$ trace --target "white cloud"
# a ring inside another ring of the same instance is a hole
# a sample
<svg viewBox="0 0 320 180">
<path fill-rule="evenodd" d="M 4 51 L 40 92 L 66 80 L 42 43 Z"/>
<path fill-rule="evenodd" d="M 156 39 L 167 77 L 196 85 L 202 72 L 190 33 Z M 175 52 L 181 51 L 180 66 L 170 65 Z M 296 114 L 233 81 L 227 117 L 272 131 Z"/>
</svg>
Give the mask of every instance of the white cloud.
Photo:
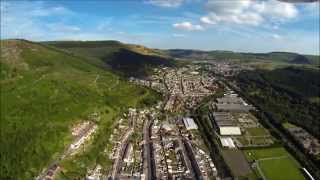
<svg viewBox="0 0 320 180">
<path fill-rule="evenodd" d="M 280 40 L 278 39 L 282 39 L 282 37 L 280 35 L 276 34 L 272 34 L 272 38 L 275 39 Z"/>
<path fill-rule="evenodd" d="M 214 13 L 209 13 L 208 15 L 201 18 L 200 21 L 205 24 L 209 24 L 228 23 L 232 23 L 250 25 L 257 25 L 261 24 L 264 20 L 264 18 L 260 15 L 256 13 L 248 12 L 247 13 L 235 14 L 227 14 L 222 16 Z"/>
<path fill-rule="evenodd" d="M 52 24 L 48 24 L 47 26 L 51 31 L 56 32 L 64 32 L 66 33 L 71 32 L 75 33 L 73 32 L 79 32 L 81 29 L 77 26 L 72 25 L 68 25 L 60 23 L 56 23 Z"/>
<path fill-rule="evenodd" d="M 173 24 L 173 27 L 177 29 L 185 30 L 190 31 L 199 31 L 204 30 L 204 27 L 200 25 L 195 25 L 190 22 L 186 21 L 185 22 L 177 23 Z"/>
<path fill-rule="evenodd" d="M 108 18 L 107 18 L 102 21 L 98 23 L 97 28 L 98 31 L 103 31 L 107 30 L 110 31 L 112 30 L 111 23 L 113 19 L 112 17 Z"/>
<path fill-rule="evenodd" d="M 214 24 L 223 23 L 236 24 L 251 25 L 256 26 L 261 24 L 266 21 L 268 22 L 275 21 L 282 21 L 294 18 L 298 16 L 298 10 L 294 4 L 287 3 L 274 0 L 260 1 L 245 0 L 229 1 L 213 0 L 209 0 L 206 5 L 206 9 L 209 13 L 205 16 L 201 17 L 200 21 L 205 24 Z"/>
<path fill-rule="evenodd" d="M 177 7 L 181 5 L 184 1 L 185 0 L 147 0 L 146 3 L 151 4 L 156 6 L 165 7 L 171 8 L 173 7 Z"/>
<path fill-rule="evenodd" d="M 216 13 L 217 14 L 238 14 L 242 12 L 245 8 L 249 7 L 252 2 L 249 0 L 242 0 L 230 1 L 212 0 L 208 0 L 207 4 L 205 6 L 207 10 L 207 11 Z"/>
<path fill-rule="evenodd" d="M 177 34 L 175 33 L 171 35 L 174 37 L 178 37 L 179 38 L 186 37 L 186 35 L 184 34 Z"/>
<path fill-rule="evenodd" d="M 265 1 L 253 3 L 252 6 L 253 10 L 254 10 L 258 13 L 264 14 L 264 15 L 273 17 L 274 18 L 281 18 L 287 19 L 294 18 L 298 15 L 298 11 L 294 4 L 284 2 L 280 2 L 275 0 L 268 0 L 270 1 Z"/>
</svg>

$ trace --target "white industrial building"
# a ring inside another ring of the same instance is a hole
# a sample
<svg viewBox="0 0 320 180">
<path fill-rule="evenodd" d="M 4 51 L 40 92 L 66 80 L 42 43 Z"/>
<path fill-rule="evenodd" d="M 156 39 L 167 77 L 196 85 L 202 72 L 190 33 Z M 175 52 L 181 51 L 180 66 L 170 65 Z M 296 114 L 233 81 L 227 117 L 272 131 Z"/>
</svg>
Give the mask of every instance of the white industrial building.
<svg viewBox="0 0 320 180">
<path fill-rule="evenodd" d="M 246 112 L 256 109 L 251 105 L 250 105 L 244 101 L 241 97 L 237 97 L 236 94 L 231 94 L 229 95 L 225 95 L 225 96 L 221 98 L 217 98 L 217 103 L 214 103 L 213 106 L 214 107 L 219 111 L 234 112 Z"/>
<path fill-rule="evenodd" d="M 223 126 L 219 127 L 220 136 L 221 135 L 241 135 L 241 131 L 239 127 L 235 126 Z"/>
<path fill-rule="evenodd" d="M 185 117 L 187 118 L 183 118 L 183 121 L 185 126 L 187 130 L 198 129 L 197 125 L 196 124 L 192 118 L 191 118 Z"/>
<path fill-rule="evenodd" d="M 215 125 L 221 136 L 222 135 L 226 136 L 229 135 L 241 135 L 241 131 L 240 128 L 237 123 L 236 120 L 234 120 L 231 114 L 227 112 L 215 112 L 211 114 Z"/>
<path fill-rule="evenodd" d="M 225 137 L 223 138 L 224 137 L 220 138 L 220 141 L 223 147 L 234 148 L 236 147 L 231 137 Z"/>
</svg>

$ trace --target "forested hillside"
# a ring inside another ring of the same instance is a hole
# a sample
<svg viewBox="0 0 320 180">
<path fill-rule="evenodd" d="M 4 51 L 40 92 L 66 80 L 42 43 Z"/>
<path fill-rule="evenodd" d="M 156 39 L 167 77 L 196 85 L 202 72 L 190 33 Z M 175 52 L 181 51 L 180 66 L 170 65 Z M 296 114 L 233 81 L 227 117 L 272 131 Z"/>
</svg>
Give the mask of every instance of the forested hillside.
<svg viewBox="0 0 320 180">
<path fill-rule="evenodd" d="M 116 41 L 58 41 L 54 42 L 44 42 L 44 44 L 48 44 L 75 54 L 84 56 L 91 59 L 91 64 L 93 62 L 110 68 L 112 70 L 125 76 L 137 76 L 141 77 L 145 76 L 149 73 L 150 67 L 167 66 L 174 66 L 175 62 L 161 51 L 147 48 L 143 46 L 137 45 L 126 44 Z"/>
<path fill-rule="evenodd" d="M 130 107 L 143 105 L 143 103 L 153 104 L 161 97 L 157 93 L 131 84 L 97 64 L 87 59 L 64 52 L 51 47 L 23 40 L 2 40 L 1 45 L 1 77 L 0 82 L 1 86 L 1 114 L 0 121 L 1 143 L 0 179 L 33 179 L 46 166 L 70 143 L 71 139 L 70 127 L 75 123 L 86 119 L 90 113 L 97 112 L 103 117 L 98 123 L 98 129 L 89 152 L 73 165 L 75 170 L 73 174 L 75 178 L 80 174 L 87 171 L 84 167 L 88 167 L 92 163 L 107 161 L 105 156 L 101 157 L 99 153 L 106 147 L 111 126 L 116 117 L 124 110 Z"/>
<path fill-rule="evenodd" d="M 318 69 L 312 69 L 289 67 L 288 68 L 272 70 L 273 71 L 260 70 L 243 72 L 238 75 L 237 80 L 242 91 L 253 101 L 257 104 L 265 111 L 271 114 L 271 115 L 279 124 L 287 121 L 305 128 L 311 133 L 319 138 L 320 134 L 320 73 Z"/>
</svg>

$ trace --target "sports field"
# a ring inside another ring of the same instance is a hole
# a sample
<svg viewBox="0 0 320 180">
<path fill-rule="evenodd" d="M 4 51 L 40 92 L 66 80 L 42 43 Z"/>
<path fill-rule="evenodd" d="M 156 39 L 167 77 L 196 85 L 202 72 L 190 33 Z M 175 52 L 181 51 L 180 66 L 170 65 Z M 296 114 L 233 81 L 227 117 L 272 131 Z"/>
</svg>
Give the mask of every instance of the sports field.
<svg viewBox="0 0 320 180">
<path fill-rule="evenodd" d="M 281 147 L 277 147 L 275 148 L 254 149 L 248 150 L 244 150 L 244 152 L 248 161 L 254 163 L 256 171 L 259 172 L 260 176 L 265 176 L 266 179 L 271 180 L 275 179 L 288 180 L 301 180 L 305 179 L 301 172 L 299 168 L 300 166 L 298 162 L 283 148 Z"/>
</svg>

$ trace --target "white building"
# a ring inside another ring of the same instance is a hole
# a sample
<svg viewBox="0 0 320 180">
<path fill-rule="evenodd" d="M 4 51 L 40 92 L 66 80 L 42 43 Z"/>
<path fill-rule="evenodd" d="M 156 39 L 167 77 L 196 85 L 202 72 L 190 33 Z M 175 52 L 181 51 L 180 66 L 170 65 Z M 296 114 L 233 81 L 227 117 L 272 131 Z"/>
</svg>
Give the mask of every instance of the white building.
<svg viewBox="0 0 320 180">
<path fill-rule="evenodd" d="M 214 123 L 217 128 L 218 132 L 219 130 L 220 135 L 241 135 L 241 131 L 239 126 L 235 119 L 234 119 L 230 113 L 226 112 L 215 112 L 212 114 L 214 119 Z"/>
<path fill-rule="evenodd" d="M 185 117 L 187 118 L 183 118 L 183 121 L 185 126 L 187 130 L 198 129 L 197 125 L 196 124 L 192 118 L 191 118 Z"/>
<path fill-rule="evenodd" d="M 234 148 L 236 147 L 232 139 L 233 138 L 227 137 L 223 138 L 220 138 L 220 141 L 223 147 Z"/>
<path fill-rule="evenodd" d="M 219 129 L 220 135 L 241 135 L 241 132 L 240 127 L 236 126 L 220 126 Z"/>
</svg>

